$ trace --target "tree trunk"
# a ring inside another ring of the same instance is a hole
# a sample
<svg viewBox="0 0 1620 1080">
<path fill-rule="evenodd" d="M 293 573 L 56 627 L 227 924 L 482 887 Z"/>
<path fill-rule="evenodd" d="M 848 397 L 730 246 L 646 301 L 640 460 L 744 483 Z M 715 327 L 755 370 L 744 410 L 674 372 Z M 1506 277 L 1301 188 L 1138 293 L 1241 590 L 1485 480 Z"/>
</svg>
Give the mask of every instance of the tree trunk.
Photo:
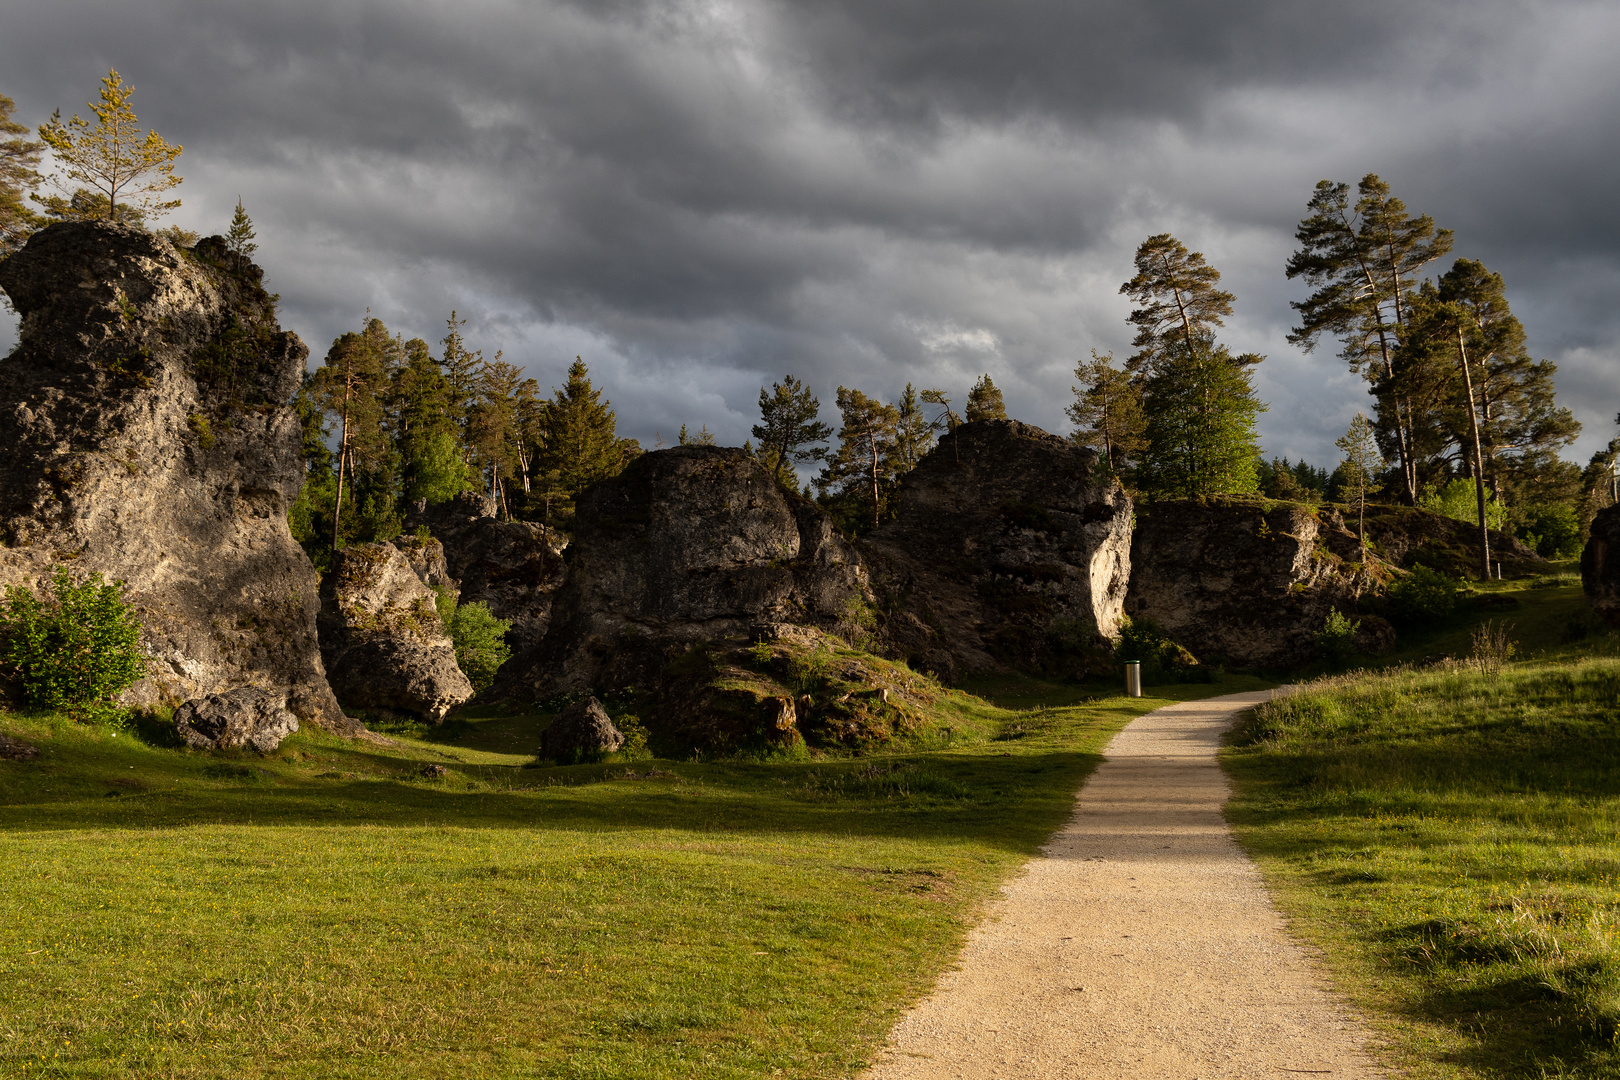
<svg viewBox="0 0 1620 1080">
<path fill-rule="evenodd" d="M 1476 488 L 1477 506 L 1480 534 L 1482 580 L 1489 580 L 1491 575 L 1488 522 L 1487 524 L 1481 448 L 1477 415 L 1475 411 L 1471 376 L 1468 365 L 1462 327 L 1459 321 L 1457 328 L 1459 359 L 1464 379 L 1473 448 L 1473 470 Z"/>
<path fill-rule="evenodd" d="M 332 548 L 334 554 L 339 548 L 339 531 L 343 490 L 344 472 L 349 442 L 349 428 L 348 409 L 352 385 L 350 374 L 351 361 L 345 355 L 345 391 L 342 412 L 342 430 L 340 445 L 339 465 L 334 513 Z"/>
</svg>

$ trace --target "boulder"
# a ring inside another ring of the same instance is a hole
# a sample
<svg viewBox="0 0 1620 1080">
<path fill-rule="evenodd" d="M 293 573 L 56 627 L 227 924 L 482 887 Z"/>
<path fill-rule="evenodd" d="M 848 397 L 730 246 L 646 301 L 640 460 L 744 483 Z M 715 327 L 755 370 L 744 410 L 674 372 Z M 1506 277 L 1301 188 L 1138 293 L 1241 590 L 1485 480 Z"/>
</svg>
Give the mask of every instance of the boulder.
<svg viewBox="0 0 1620 1080">
<path fill-rule="evenodd" d="M 289 531 L 285 512 L 304 482 L 300 424 L 289 404 L 299 385 L 308 351 L 295 334 L 281 330 L 258 268 L 214 236 L 184 250 L 138 228 L 95 222 L 52 224 L 0 265 L 0 283 L 21 316 L 18 344 L 0 368 L 0 585 L 38 586 L 56 564 L 126 582 L 149 658 L 149 675 L 123 695 L 128 706 L 169 705 L 250 683 L 272 689 L 299 718 L 348 734 L 361 728 L 343 716 L 327 684 L 316 637 L 318 575 Z"/>
<path fill-rule="evenodd" d="M 338 551 L 321 590 L 320 641 L 330 682 L 340 701 L 348 708 L 398 712 L 440 723 L 450 710 L 473 697 L 472 686 L 456 663 L 454 647 L 437 613 L 435 594 L 419 579 L 410 562 L 392 543 L 357 544 Z"/>
<path fill-rule="evenodd" d="M 1077 675 L 1110 662 L 1110 640 L 1117 637 L 1131 564 L 1132 501 L 1116 480 L 1099 468 L 1098 453 L 1018 421 L 990 420 L 960 425 L 902 480 L 894 520 L 871 533 L 858 545 L 886 615 L 882 638 L 913 665 L 951 681 L 967 673 L 1016 668 Z"/>
<path fill-rule="evenodd" d="M 1309 661 L 1316 651 L 1315 638 L 1333 608 L 1362 622 L 1356 645 L 1369 652 L 1386 648 L 1394 640 L 1387 623 L 1377 617 L 1357 614 L 1360 597 L 1379 590 L 1389 571 L 1371 554 L 1363 561 L 1359 540 L 1332 514 L 1299 504 L 1233 498 L 1217 500 L 1165 500 L 1138 505 L 1131 554 L 1132 571 L 1125 608 L 1132 618 L 1147 618 L 1204 662 L 1255 668 L 1277 667 Z"/>
<path fill-rule="evenodd" d="M 187 701 L 174 711 L 175 731 L 185 743 L 193 748 L 209 750 L 250 747 L 262 753 L 273 752 L 286 737 L 299 729 L 298 719 L 284 707 L 284 698 L 259 687 L 239 687 L 220 693 L 210 694 Z"/>
<path fill-rule="evenodd" d="M 666 664 L 693 645 L 720 639 L 745 640 L 754 624 L 779 621 L 832 629 L 847 615 L 847 604 L 871 599 L 859 558 L 817 505 L 783 490 L 764 466 L 738 448 L 682 446 L 640 455 L 621 475 L 589 487 L 578 499 L 568 578 L 557 594 L 544 642 L 498 687 L 503 696 L 530 695 L 542 699 L 561 692 L 655 684 Z"/>
<path fill-rule="evenodd" d="M 621 749 L 626 739 L 594 696 L 567 706 L 541 735 L 540 757 L 553 760 L 570 761 L 593 758 Z"/>
<path fill-rule="evenodd" d="M 31 760 L 39 755 L 38 748 L 31 744 L 0 734 L 0 759 L 22 761 Z"/>
<path fill-rule="evenodd" d="M 448 503 L 430 507 L 422 504 L 406 518 L 407 528 L 425 527 L 442 545 L 448 578 L 453 579 L 461 603 L 483 602 L 495 617 L 512 624 L 505 638 L 515 655 L 538 647 L 549 625 L 554 595 L 563 583 L 567 568 L 561 555 L 568 542 L 562 533 L 536 522 L 497 520 L 493 501 L 486 496 L 465 493 Z"/>
<path fill-rule="evenodd" d="M 1580 566 L 1583 589 L 1594 612 L 1611 625 L 1620 626 L 1620 504 L 1600 510 L 1592 521 L 1588 540 L 1583 550 Z"/>
</svg>

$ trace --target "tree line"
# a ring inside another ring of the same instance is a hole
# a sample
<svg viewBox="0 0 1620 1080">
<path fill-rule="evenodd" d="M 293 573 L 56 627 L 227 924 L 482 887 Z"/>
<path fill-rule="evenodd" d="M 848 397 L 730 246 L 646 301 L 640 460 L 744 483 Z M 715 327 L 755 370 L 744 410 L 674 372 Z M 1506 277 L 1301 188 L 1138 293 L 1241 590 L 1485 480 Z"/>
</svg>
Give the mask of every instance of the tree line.
<svg viewBox="0 0 1620 1080">
<path fill-rule="evenodd" d="M 1135 273 L 1119 290 L 1132 299 L 1133 353 L 1122 363 L 1096 351 L 1075 369 L 1074 440 L 1098 448 L 1106 467 L 1147 498 L 1253 493 L 1364 503 L 1379 494 L 1473 520 L 1482 528 L 1492 522 L 1560 552 L 1577 542 L 1592 514 L 1617 500 L 1618 438 L 1581 470 L 1557 456 L 1579 434 L 1579 423 L 1554 400 L 1555 365 L 1530 355 L 1522 325 L 1509 308 L 1503 279 L 1476 260 L 1460 258 L 1436 277 L 1427 271 L 1452 251 L 1454 236 L 1427 215 L 1413 215 L 1378 176 L 1369 173 L 1356 187 L 1324 179 L 1313 190 L 1284 271 L 1310 288 L 1288 340 L 1309 352 L 1332 338 L 1343 361 L 1369 383 L 1371 417 L 1359 414 L 1338 442 L 1342 457 L 1332 471 L 1261 457 L 1254 422 L 1267 407 L 1254 394 L 1253 373 L 1263 356 L 1234 353 L 1216 337 L 1235 304 L 1217 269 L 1170 234 L 1152 235 L 1135 252 Z M 622 469 L 642 448 L 616 435 L 614 414 L 579 358 L 548 398 L 518 366 L 465 348 L 462 321 L 452 311 L 437 353 L 421 339 L 405 340 L 368 315 L 358 330 L 340 336 L 297 395 L 309 481 L 290 514 L 295 531 L 319 561 L 336 545 L 391 536 L 411 503 L 443 501 L 466 489 L 487 491 L 501 513 L 567 526 L 573 500 L 585 486 Z M 796 492 L 801 467 L 821 466 L 801 493 L 814 496 L 853 534 L 877 526 L 890 514 L 899 481 L 956 423 L 1007 415 L 988 373 L 967 393 L 960 416 L 945 390 L 908 387 L 892 405 L 855 388 L 837 387 L 838 428 L 819 420 L 820 401 L 792 375 L 760 391 L 761 420 L 746 448 Z M 110 70 L 87 119 L 53 115 L 32 140 L 0 95 L 0 258 L 52 221 L 109 219 L 143 227 L 179 205 L 173 168 L 182 148 L 137 125 L 130 87 Z M 252 224 L 239 201 L 228 239 L 235 251 L 252 254 Z M 37 169 L 47 146 L 64 170 L 44 177 Z M 680 443 L 713 443 L 713 433 L 682 427 Z M 180 245 L 197 237 L 172 226 L 162 231 Z M 23 195 L 43 182 L 56 193 Z"/>
</svg>

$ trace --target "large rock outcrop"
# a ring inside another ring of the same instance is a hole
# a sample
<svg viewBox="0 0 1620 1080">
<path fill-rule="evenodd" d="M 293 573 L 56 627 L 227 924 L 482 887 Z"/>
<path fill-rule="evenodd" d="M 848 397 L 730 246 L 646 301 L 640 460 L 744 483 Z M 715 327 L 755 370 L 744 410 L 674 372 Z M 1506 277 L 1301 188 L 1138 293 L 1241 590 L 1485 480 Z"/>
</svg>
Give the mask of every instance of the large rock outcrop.
<svg viewBox="0 0 1620 1080">
<path fill-rule="evenodd" d="M 1132 501 L 1116 480 L 1099 470 L 1097 453 L 1018 421 L 982 421 L 959 426 L 902 480 L 895 520 L 868 535 L 859 545 L 886 613 L 884 636 L 913 665 L 951 681 L 966 673 L 1017 668 L 1075 675 L 1108 663 L 1110 640 L 1117 637 L 1131 564 Z"/>
<path fill-rule="evenodd" d="M 355 544 L 336 553 L 321 590 L 320 641 L 331 686 L 344 706 L 356 710 L 385 710 L 439 722 L 453 708 L 473 697 L 473 687 L 456 662 L 454 646 L 437 613 L 434 592 L 423 583 L 409 561 L 392 543 Z"/>
<path fill-rule="evenodd" d="M 558 693 L 656 683 L 665 665 L 692 645 L 730 638 L 743 639 L 759 624 L 782 623 L 832 627 L 847 616 L 847 602 L 869 598 L 859 559 L 818 506 L 782 491 L 766 468 L 738 448 L 683 446 L 641 455 L 621 475 L 588 488 L 578 500 L 568 576 L 554 603 L 550 626 L 543 644 L 499 689 L 543 698 Z"/>
<path fill-rule="evenodd" d="M 498 520 L 493 500 L 469 493 L 444 504 L 419 507 L 406 518 L 407 529 L 425 527 L 443 546 L 443 559 L 462 603 L 483 602 L 494 616 L 512 624 L 505 639 L 516 655 L 538 647 L 549 625 L 554 594 L 563 584 L 567 569 L 561 554 L 568 543 L 562 533 L 535 522 Z M 401 537 L 402 548 L 410 541 Z"/>
<path fill-rule="evenodd" d="M 124 696 L 127 704 L 175 703 L 242 685 L 263 686 L 299 717 L 336 730 L 358 731 L 358 725 L 344 718 L 327 685 L 316 641 L 317 574 L 287 528 L 285 510 L 303 484 L 300 426 L 290 407 L 308 352 L 296 335 L 280 330 L 259 269 L 212 237 L 185 251 L 139 229 L 101 223 L 60 223 L 36 233 L 22 250 L 0 263 L 0 284 L 22 316 L 19 344 L 0 367 L 0 584 L 37 585 L 55 563 L 125 581 L 143 626 L 151 674 Z"/>
<path fill-rule="evenodd" d="M 1363 562 L 1359 542 L 1332 514 L 1298 504 L 1232 500 L 1166 500 L 1137 506 L 1126 611 L 1134 618 L 1148 619 L 1201 660 L 1254 668 L 1278 667 L 1308 661 L 1316 649 L 1315 637 L 1333 608 L 1354 615 L 1360 597 L 1380 588 L 1384 572 L 1373 558 Z M 1394 640 L 1387 623 L 1374 616 L 1364 616 L 1357 643 L 1365 652 L 1386 648 Z"/>
<path fill-rule="evenodd" d="M 1584 548 L 1580 565 L 1583 589 L 1593 610 L 1612 625 L 1620 626 L 1620 504 L 1600 510 L 1592 521 L 1589 538 Z"/>
<path fill-rule="evenodd" d="M 196 749 L 214 750 L 250 747 L 262 753 L 273 752 L 287 736 L 296 732 L 299 726 L 296 717 L 282 707 L 275 693 L 255 687 L 241 686 L 221 694 L 210 694 L 184 703 L 174 714 L 176 732 L 186 744 Z"/>
</svg>

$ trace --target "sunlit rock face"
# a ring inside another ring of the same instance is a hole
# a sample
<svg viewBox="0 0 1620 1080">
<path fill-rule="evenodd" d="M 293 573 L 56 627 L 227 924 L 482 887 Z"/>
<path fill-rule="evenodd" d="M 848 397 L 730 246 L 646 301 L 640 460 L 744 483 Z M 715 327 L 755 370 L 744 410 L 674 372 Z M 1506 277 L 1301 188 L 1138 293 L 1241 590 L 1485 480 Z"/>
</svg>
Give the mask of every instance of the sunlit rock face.
<svg viewBox="0 0 1620 1080">
<path fill-rule="evenodd" d="M 54 564 L 126 581 L 143 626 L 151 673 L 124 697 L 128 704 L 174 703 L 244 685 L 262 687 L 300 719 L 345 732 L 359 729 L 341 713 L 327 683 L 316 640 L 318 575 L 288 529 L 284 512 L 303 484 L 300 425 L 290 406 L 309 352 L 295 334 L 281 330 L 258 268 L 213 237 L 185 250 L 141 230 L 102 223 L 61 223 L 43 230 L 0 266 L 0 284 L 22 317 L 19 344 L 0 366 L 0 583 L 37 585 Z"/>
</svg>

